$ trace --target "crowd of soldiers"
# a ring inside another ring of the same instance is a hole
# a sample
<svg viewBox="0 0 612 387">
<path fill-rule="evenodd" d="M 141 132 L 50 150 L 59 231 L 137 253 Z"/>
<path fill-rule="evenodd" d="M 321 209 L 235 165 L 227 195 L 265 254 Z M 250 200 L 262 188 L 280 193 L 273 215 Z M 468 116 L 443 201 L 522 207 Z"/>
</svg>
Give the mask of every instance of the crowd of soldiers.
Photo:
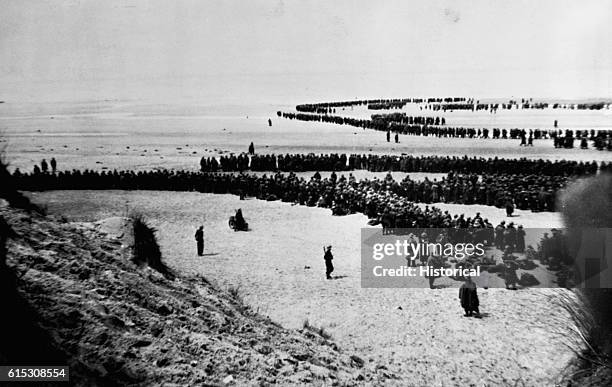
<svg viewBox="0 0 612 387">
<path fill-rule="evenodd" d="M 294 173 L 284 174 L 278 172 L 271 175 L 201 173 L 203 172 L 156 170 L 158 171 L 82 171 L 74 170 L 55 173 L 13 173 L 14 184 L 18 189 L 31 191 L 48 190 L 73 190 L 100 189 L 194 191 L 216 193 L 229 193 L 244 197 L 249 196 L 268 201 L 280 200 L 297 204 L 330 208 L 333 215 L 344 215 L 350 213 L 363 212 L 371 219 L 380 221 L 381 215 L 386 214 L 385 219 L 392 215 L 394 227 L 452 227 L 456 225 L 471 225 L 473 220 L 462 215 L 453 217 L 449 213 L 432 206 L 421 207 L 407 198 L 401 196 L 394 192 L 400 185 L 391 179 L 365 179 L 358 181 L 352 176 L 339 178 L 334 174 L 329 178 L 322 179 L 317 173 L 309 180 L 297 177 Z"/>
<path fill-rule="evenodd" d="M 509 175 L 505 174 L 495 175 L 458 175 L 451 173 L 442 179 L 416 181 L 406 177 L 397 186 L 393 185 L 393 190 L 403 197 L 407 197 L 411 201 L 427 203 L 479 204 L 503 208 L 510 206 L 523 210 L 530 210 L 535 212 L 546 211 L 555 211 L 555 199 L 557 192 L 567 184 L 567 178 L 559 176 L 523 175 Z"/>
<path fill-rule="evenodd" d="M 182 171 L 104 171 L 78 170 L 50 173 L 37 170 L 32 173 L 22 173 L 17 169 L 12 176 L 18 189 L 31 191 L 61 189 L 124 189 L 196 191 L 225 193 L 236 188 L 243 194 L 269 200 L 283 200 L 313 206 L 330 207 L 334 215 L 344 215 L 356 212 L 364 212 L 374 217 L 373 209 L 365 210 L 368 189 L 379 195 L 382 191 L 387 199 L 411 203 L 437 203 L 482 204 L 501 208 L 510 206 L 535 211 L 555 211 L 555 193 L 566 184 L 568 178 L 561 176 L 548 176 L 539 174 L 525 175 L 513 175 L 507 174 L 495 175 L 459 174 L 451 173 L 439 180 L 426 178 L 420 182 L 407 176 L 401 181 L 395 181 L 389 172 L 383 181 L 377 178 L 358 181 L 350 174 L 347 180 L 343 175 L 339 180 L 334 172 L 329 179 L 322 179 L 317 171 L 310 182 L 298 179 L 292 173 L 286 177 L 278 172 L 272 180 L 264 175 L 260 177 L 242 173 L 237 175 Z"/>
<path fill-rule="evenodd" d="M 596 174 L 598 169 L 597 161 L 589 162 L 562 160 L 555 161 L 540 159 L 535 160 L 524 158 L 517 159 L 448 156 L 431 156 L 356 154 L 311 154 L 288 154 L 284 155 L 268 154 L 257 154 L 249 156 L 245 154 L 222 156 L 218 159 L 214 157 L 202 157 L 200 161 L 200 168 L 202 172 L 214 172 L 221 171 L 230 172 L 251 170 L 252 171 L 336 171 L 367 170 L 373 172 L 385 172 L 389 171 L 406 172 L 454 173 L 463 174 L 493 174 L 563 176 L 578 176 Z M 602 163 L 601 170 L 610 170 L 609 165 Z"/>
</svg>

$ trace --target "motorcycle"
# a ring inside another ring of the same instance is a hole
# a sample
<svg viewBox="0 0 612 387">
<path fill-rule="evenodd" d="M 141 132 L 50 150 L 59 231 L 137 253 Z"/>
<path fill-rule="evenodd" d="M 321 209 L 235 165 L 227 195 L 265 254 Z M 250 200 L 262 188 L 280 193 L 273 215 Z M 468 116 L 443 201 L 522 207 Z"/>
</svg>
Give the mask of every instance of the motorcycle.
<svg viewBox="0 0 612 387">
<path fill-rule="evenodd" d="M 239 225 L 236 221 L 236 220 L 235 216 L 230 216 L 228 223 L 229 227 L 235 231 L 248 231 L 248 224 L 249 223 L 245 222 L 241 225 Z"/>
</svg>

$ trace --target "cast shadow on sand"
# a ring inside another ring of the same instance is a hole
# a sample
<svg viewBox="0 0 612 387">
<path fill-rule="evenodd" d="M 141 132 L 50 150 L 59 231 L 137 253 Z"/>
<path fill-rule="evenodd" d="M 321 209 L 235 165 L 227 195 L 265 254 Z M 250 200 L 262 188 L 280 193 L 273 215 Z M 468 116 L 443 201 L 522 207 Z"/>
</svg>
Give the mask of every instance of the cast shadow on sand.
<svg viewBox="0 0 612 387">
<path fill-rule="evenodd" d="M 341 275 L 337 276 L 331 276 L 331 278 L 329 279 L 336 280 L 346 278 L 349 276 L 347 275 Z"/>
<path fill-rule="evenodd" d="M 470 318 L 481 319 L 490 317 L 490 313 L 485 312 L 485 313 L 476 314 L 468 316 L 464 315 L 461 316 L 465 318 Z"/>
<path fill-rule="evenodd" d="M 439 289 L 450 288 L 451 286 L 452 285 L 444 284 L 440 284 L 436 285 L 432 285 L 434 286 L 431 288 L 429 289 Z"/>
</svg>

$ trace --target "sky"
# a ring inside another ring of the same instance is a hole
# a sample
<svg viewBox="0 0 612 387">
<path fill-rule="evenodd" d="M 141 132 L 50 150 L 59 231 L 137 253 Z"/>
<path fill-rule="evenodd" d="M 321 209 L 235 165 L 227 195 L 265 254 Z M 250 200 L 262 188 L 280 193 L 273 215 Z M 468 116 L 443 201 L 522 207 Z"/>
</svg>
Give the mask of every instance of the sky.
<svg viewBox="0 0 612 387">
<path fill-rule="evenodd" d="M 612 97 L 612 2 L 607 0 L 481 1 L 477 0 L 401 1 L 231 1 L 154 1 L 0 0 L 0 99 L 22 98 L 27 99 L 134 98 L 167 95 L 190 98 L 209 98 L 232 95 L 236 100 L 263 93 L 279 99 L 289 95 L 315 99 L 330 98 L 435 95 L 560 97 L 565 98 Z"/>
</svg>

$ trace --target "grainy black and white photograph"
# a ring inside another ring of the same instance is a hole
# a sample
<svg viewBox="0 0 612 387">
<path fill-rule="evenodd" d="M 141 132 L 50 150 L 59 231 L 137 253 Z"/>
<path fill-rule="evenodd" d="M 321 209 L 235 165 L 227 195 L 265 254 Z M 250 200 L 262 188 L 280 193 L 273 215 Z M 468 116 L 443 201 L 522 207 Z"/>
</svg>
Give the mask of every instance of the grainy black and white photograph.
<svg viewBox="0 0 612 387">
<path fill-rule="evenodd" d="M 0 385 L 89 386 L 544 386 L 591 387 L 612 385 L 612 2 L 605 0 L 408 0 L 356 1 L 291 0 L 0 0 Z"/>
</svg>

